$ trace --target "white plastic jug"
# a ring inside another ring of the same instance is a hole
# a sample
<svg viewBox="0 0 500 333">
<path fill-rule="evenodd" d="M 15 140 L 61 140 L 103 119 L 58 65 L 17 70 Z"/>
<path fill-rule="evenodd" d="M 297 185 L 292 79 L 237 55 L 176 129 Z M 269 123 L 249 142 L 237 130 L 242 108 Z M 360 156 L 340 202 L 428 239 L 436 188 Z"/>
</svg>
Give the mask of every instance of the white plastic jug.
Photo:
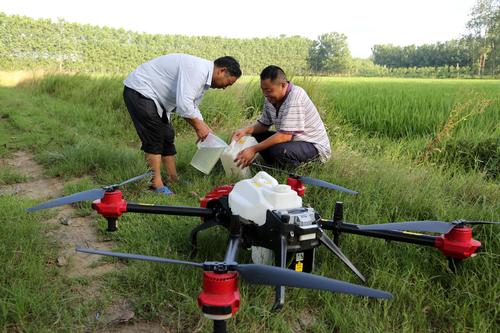
<svg viewBox="0 0 500 333">
<path fill-rule="evenodd" d="M 266 221 L 266 216 L 267 210 L 299 208 L 302 207 L 302 198 L 288 185 L 278 184 L 277 180 L 262 170 L 252 178 L 239 181 L 233 188 L 228 197 L 228 202 L 233 214 L 236 214 L 259 225 L 263 225 Z M 252 246 L 252 259 L 254 263 L 265 264 L 272 264 L 273 256 L 272 251 L 261 247 Z"/>
<path fill-rule="evenodd" d="M 259 225 L 264 225 L 266 218 L 266 211 L 268 210 L 297 208 L 302 207 L 302 199 L 289 185 L 279 184 L 276 179 L 264 171 L 260 171 L 252 178 L 239 181 L 234 186 L 228 197 L 228 202 L 232 212 Z"/>
<path fill-rule="evenodd" d="M 198 149 L 192 159 L 190 164 L 197 169 L 205 174 L 209 174 L 217 162 L 225 148 L 228 146 L 224 141 L 215 135 L 210 132 L 205 140 L 197 144 Z"/>
<path fill-rule="evenodd" d="M 224 151 L 221 156 L 221 161 L 224 169 L 227 176 L 234 176 L 240 179 L 249 178 L 251 175 L 251 171 L 249 167 L 242 168 L 238 167 L 234 161 L 239 152 L 258 143 L 253 136 L 244 136 L 237 141 L 233 140 L 230 144 Z"/>
</svg>

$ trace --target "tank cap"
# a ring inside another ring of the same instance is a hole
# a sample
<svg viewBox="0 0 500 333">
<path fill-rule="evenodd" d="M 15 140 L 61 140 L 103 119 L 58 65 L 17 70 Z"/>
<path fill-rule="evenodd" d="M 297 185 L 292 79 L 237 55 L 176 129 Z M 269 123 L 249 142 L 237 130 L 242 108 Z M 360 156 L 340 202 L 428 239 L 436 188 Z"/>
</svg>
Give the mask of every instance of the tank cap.
<svg viewBox="0 0 500 333">
<path fill-rule="evenodd" d="M 273 191 L 277 193 L 285 193 L 290 191 L 291 189 L 292 188 L 288 185 L 283 184 L 279 184 L 273 187 Z"/>
</svg>

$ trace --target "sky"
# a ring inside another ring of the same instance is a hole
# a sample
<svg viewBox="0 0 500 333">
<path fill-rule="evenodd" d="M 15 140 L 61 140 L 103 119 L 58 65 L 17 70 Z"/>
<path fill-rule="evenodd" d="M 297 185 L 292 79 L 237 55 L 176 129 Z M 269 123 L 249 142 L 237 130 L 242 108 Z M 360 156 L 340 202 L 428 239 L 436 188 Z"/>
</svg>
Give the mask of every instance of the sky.
<svg viewBox="0 0 500 333">
<path fill-rule="evenodd" d="M 68 22 L 73 22 L 118 28 L 140 32 L 163 34 L 177 34 L 193 36 L 217 36 L 241 38 L 290 36 L 298 35 L 313 39 L 324 33 L 337 32 L 346 34 L 351 54 L 355 57 L 366 58 L 371 55 L 371 47 L 376 44 L 419 45 L 458 38 L 466 32 L 466 25 L 472 8 L 477 0 L 304 0 L 289 0 L 285 1 L 271 0 L 228 0 L 212 1 L 176 0 L 172 1 L 136 0 L 109 1 L 105 0 L 1 0 L 0 5 L 0 12 L 12 15 L 21 15 L 37 18 L 63 19 Z"/>
</svg>

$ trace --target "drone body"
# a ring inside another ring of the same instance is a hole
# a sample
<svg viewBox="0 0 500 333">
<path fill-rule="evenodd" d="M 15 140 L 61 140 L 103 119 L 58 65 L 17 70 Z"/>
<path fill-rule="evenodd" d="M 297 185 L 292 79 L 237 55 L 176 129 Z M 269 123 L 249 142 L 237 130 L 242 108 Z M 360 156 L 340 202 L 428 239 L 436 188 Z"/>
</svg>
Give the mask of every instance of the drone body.
<svg viewBox="0 0 500 333">
<path fill-rule="evenodd" d="M 302 206 L 302 197 L 298 194 L 303 194 L 304 186 L 297 181 L 295 183 L 302 191 L 294 191 L 291 186 L 279 184 L 275 179 L 262 170 L 252 178 L 243 180 L 232 186 L 219 187 L 208 193 L 201 201 L 201 206 L 216 212 L 214 216 L 203 218 L 203 223 L 193 229 L 190 239 L 194 250 L 196 249 L 198 232 L 208 228 L 220 225 L 230 230 L 230 220 L 231 214 L 237 216 L 241 227 L 241 247 L 252 250 L 252 258 L 254 263 L 274 265 L 283 268 L 289 268 L 299 272 L 312 272 L 314 268 L 315 248 L 323 244 L 342 260 L 362 281 L 367 281 L 364 277 L 326 234 L 322 229 L 320 218 L 313 208 Z M 276 290 L 276 296 L 273 308 L 278 309 L 284 306 L 284 287 L 278 286 Z"/>
</svg>

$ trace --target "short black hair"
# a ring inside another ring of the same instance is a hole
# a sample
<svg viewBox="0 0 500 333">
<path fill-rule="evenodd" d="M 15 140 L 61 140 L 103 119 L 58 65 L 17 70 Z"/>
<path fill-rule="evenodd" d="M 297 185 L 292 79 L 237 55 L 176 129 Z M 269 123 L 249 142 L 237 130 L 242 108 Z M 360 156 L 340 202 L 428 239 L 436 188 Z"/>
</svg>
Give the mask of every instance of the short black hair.
<svg viewBox="0 0 500 333">
<path fill-rule="evenodd" d="M 242 74 L 238 61 L 234 58 L 230 56 L 225 56 L 219 58 L 214 61 L 215 66 L 219 67 L 220 68 L 226 68 L 229 74 L 234 77 L 239 78 Z"/>
<path fill-rule="evenodd" d="M 277 79 L 283 82 L 286 82 L 287 80 L 285 72 L 279 67 L 274 65 L 270 65 L 263 69 L 260 75 L 260 79 L 263 80 L 269 79 L 274 82 Z"/>
</svg>

